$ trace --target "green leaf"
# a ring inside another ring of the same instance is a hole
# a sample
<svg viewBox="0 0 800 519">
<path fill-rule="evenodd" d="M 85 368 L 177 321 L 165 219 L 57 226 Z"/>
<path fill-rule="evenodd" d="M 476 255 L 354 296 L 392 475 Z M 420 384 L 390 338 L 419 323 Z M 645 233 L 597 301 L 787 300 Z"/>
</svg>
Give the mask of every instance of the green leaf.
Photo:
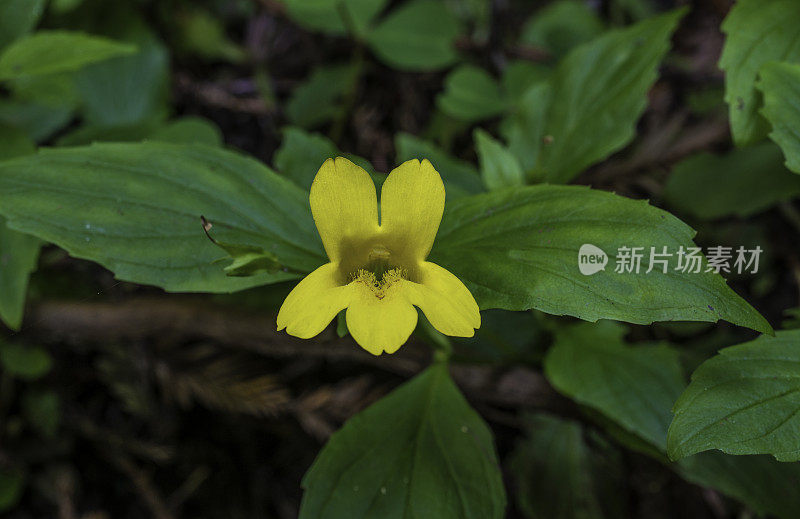
<svg viewBox="0 0 800 519">
<path fill-rule="evenodd" d="M 546 6 L 528 20 L 522 30 L 519 42 L 547 50 L 556 57 L 563 56 L 573 48 L 590 40 L 600 35 L 605 29 L 604 24 L 598 15 L 586 2 L 578 0 L 560 0 Z"/>
<path fill-rule="evenodd" d="M 800 10 L 795 0 L 738 0 L 722 24 L 722 30 L 727 36 L 719 64 L 725 72 L 725 99 L 729 105 L 731 128 L 735 143 L 740 146 L 757 142 L 767 136 L 768 126 L 758 112 L 762 102 L 754 84 L 763 65 L 771 61 L 800 61 Z"/>
<path fill-rule="evenodd" d="M 675 417 L 669 430 L 669 457 L 676 459 L 710 449 L 718 449 L 730 454 L 772 454 L 780 461 L 800 461 L 800 339 L 800 330 L 778 332 L 775 337 L 763 336 L 753 341 L 721 350 L 718 355 L 706 361 L 693 373 L 691 383 L 674 406 Z"/>
<path fill-rule="evenodd" d="M 723 156 L 704 153 L 694 155 L 676 164 L 666 184 L 664 194 L 666 200 L 671 207 L 699 218 L 709 220 L 734 215 L 745 217 L 758 213 L 780 202 L 800 195 L 800 178 L 785 169 L 780 149 L 772 143 L 762 143 L 754 146 L 733 150 Z"/>
<path fill-rule="evenodd" d="M 370 24 L 374 17 L 382 11 L 388 0 L 282 0 L 286 5 L 290 17 L 298 24 L 310 30 L 336 34 L 345 34 L 352 28 L 355 32 L 354 36 L 361 38 L 367 33 Z"/>
<path fill-rule="evenodd" d="M 135 52 L 135 47 L 108 39 L 76 32 L 62 31 L 41 31 L 16 41 L 7 47 L 0 55 L 0 81 L 27 76 L 49 74 L 80 69 L 88 64 Z"/>
<path fill-rule="evenodd" d="M 563 328 L 557 332 L 554 345 L 549 351 L 544 361 L 545 375 L 557 390 L 580 403 L 598 410 L 628 431 L 656 446 L 662 451 L 666 449 L 666 430 L 672 418 L 670 408 L 685 387 L 678 352 L 664 345 L 627 346 L 623 340 L 627 328 L 615 322 L 603 321 L 595 325 L 583 323 Z"/>
<path fill-rule="evenodd" d="M 42 243 L 35 237 L 9 229 L 6 225 L 5 219 L 0 216 L 0 319 L 11 329 L 18 330 L 21 326 L 29 277 L 36 268 Z"/>
<path fill-rule="evenodd" d="M 439 69 L 451 64 L 458 58 L 454 45 L 461 28 L 458 20 L 442 1 L 436 0 L 412 0 L 403 4 L 394 10 L 385 18 L 368 34 L 367 40 L 374 53 L 389 65 L 402 70 L 413 71 L 422 71 Z"/>
<path fill-rule="evenodd" d="M 598 38 L 573 50 L 560 63 L 544 91 L 528 94 L 519 109 L 504 126 L 504 132 L 512 151 L 518 152 L 521 163 L 534 177 L 557 183 L 567 182 L 588 167 L 600 161 L 627 145 L 635 137 L 635 125 L 647 104 L 647 93 L 657 77 L 657 68 L 670 46 L 670 38 L 685 10 L 681 9 L 639 23 L 628 28 L 610 31 Z"/>
<path fill-rule="evenodd" d="M 732 456 L 717 452 L 706 452 L 682 460 L 674 465 L 674 469 L 684 478 L 698 485 L 714 488 L 726 495 L 741 501 L 759 514 L 771 514 L 782 519 L 796 519 L 800 504 L 800 494 L 796 491 L 800 479 L 800 463 L 781 463 L 768 456 Z"/>
<path fill-rule="evenodd" d="M 763 94 L 764 100 L 764 106 L 761 112 L 773 126 L 770 136 L 781 148 L 786 159 L 786 167 L 796 173 L 800 173 L 800 117 L 800 66 L 787 63 L 769 63 L 761 69 L 759 87 Z"/>
<path fill-rule="evenodd" d="M 44 11 L 46 0 L 3 0 L 0 4 L 0 50 L 18 38 L 28 33 L 36 26 Z"/>
<path fill-rule="evenodd" d="M 446 196 L 448 202 L 462 196 L 479 193 L 484 191 L 480 176 L 472 164 L 455 158 L 440 148 L 429 142 L 407 133 L 399 132 L 395 137 L 395 147 L 397 151 L 397 162 L 401 163 L 416 158 L 421 160 L 427 158 L 441 175 L 446 189 Z"/>
<path fill-rule="evenodd" d="M 72 107 L 54 107 L 37 102 L 26 102 L 0 99 L 0 123 L 16 127 L 24 131 L 34 141 L 43 141 L 68 124 L 72 118 Z"/>
<path fill-rule="evenodd" d="M 20 471 L 0 468 L 0 512 L 4 512 L 13 509 L 17 504 L 21 498 L 25 483 L 25 475 Z"/>
<path fill-rule="evenodd" d="M 297 128 L 289 128 L 283 130 L 283 141 L 281 147 L 275 152 L 274 165 L 279 172 L 301 187 L 309 189 L 321 165 L 329 158 L 335 158 L 338 153 L 334 143 L 322 135 L 309 133 Z"/>
<path fill-rule="evenodd" d="M 155 130 L 149 138 L 153 140 L 178 144 L 198 144 L 210 146 L 223 146 L 223 136 L 221 131 L 217 125 L 211 121 L 200 117 L 188 116 L 171 121 Z"/>
<path fill-rule="evenodd" d="M 243 48 L 230 40 L 226 34 L 224 20 L 205 10 L 189 8 L 184 10 L 179 10 L 174 17 L 180 33 L 180 47 L 188 53 L 211 61 L 218 60 L 223 60 L 233 63 L 241 63 L 247 59 L 247 54 Z"/>
<path fill-rule="evenodd" d="M 289 273 L 265 274 L 247 278 L 228 278 L 219 264 L 211 264 L 223 254 L 204 234 L 200 219 L 204 215 L 212 224 L 220 241 L 258 246 L 274 254 L 287 268 L 307 272 L 324 263 L 324 254 L 309 211 L 307 193 L 258 162 L 230 151 L 208 147 L 149 142 L 136 144 L 97 144 L 90 147 L 43 150 L 35 155 L 0 163 L 0 213 L 8 219 L 11 227 L 57 244 L 76 257 L 93 260 L 113 271 L 119 279 L 158 286 L 171 291 L 227 292 L 297 277 Z"/>
<path fill-rule="evenodd" d="M 448 375 L 446 364 L 435 364 L 412 380 L 349 420 L 338 432 L 334 433 L 303 479 L 304 494 L 300 514 L 300 519 L 413 517 L 442 519 L 455 518 L 503 518 L 506 501 L 500 472 L 490 430 L 475 411 L 471 409 Z"/>
<path fill-rule="evenodd" d="M 381 185 L 383 175 L 374 172 L 370 163 L 361 157 L 351 154 L 339 152 L 331 140 L 319 134 L 306 132 L 298 128 L 289 127 L 283 130 L 283 141 L 281 146 L 275 154 L 274 163 L 279 172 L 299 186 L 308 190 L 321 166 L 326 159 L 344 156 L 367 171 L 371 176 L 377 187 Z"/>
<path fill-rule="evenodd" d="M 52 368 L 52 358 L 48 352 L 43 348 L 37 347 L 24 346 L 20 344 L 11 344 L 0 342 L 0 364 L 8 373 L 22 379 L 29 380 L 35 380 L 40 378 L 47 374 Z"/>
<path fill-rule="evenodd" d="M 0 161 L 33 153 L 37 150 L 35 144 L 22 130 L 7 125 L 0 124 Z"/>
<path fill-rule="evenodd" d="M 53 438 L 57 432 L 60 420 L 60 400 L 57 394 L 52 391 L 33 390 L 25 392 L 21 400 L 21 407 L 26 418 L 36 431 L 46 438 Z"/>
<path fill-rule="evenodd" d="M 503 113 L 507 107 L 505 94 L 496 80 L 483 69 L 472 65 L 462 65 L 449 73 L 444 82 L 444 92 L 437 97 L 437 104 L 442 111 L 455 118 L 470 122 L 483 120 Z"/>
<path fill-rule="evenodd" d="M 139 22 L 135 22 L 120 35 L 125 40 L 133 42 L 138 50 L 131 55 L 119 57 L 89 66 L 77 73 L 75 79 L 77 88 L 84 105 L 85 117 L 88 124 L 96 126 L 110 127 L 139 124 L 149 119 L 162 120 L 166 117 L 169 76 L 169 62 L 168 51 L 161 41 Z"/>
<path fill-rule="evenodd" d="M 509 62 L 503 72 L 502 81 L 502 87 L 512 103 L 515 107 L 527 92 L 535 85 L 548 79 L 552 72 L 551 67 L 538 63 L 533 63 L 522 60 L 518 60 Z"/>
<path fill-rule="evenodd" d="M 675 271 L 677 258 L 673 258 L 665 274 L 659 266 L 646 274 L 651 246 L 659 253 L 664 246 L 674 255 L 680 247 L 691 247 L 694 231 L 675 217 L 642 201 L 635 201 L 609 193 L 580 186 L 558 186 L 540 185 L 510 189 L 458 199 L 448 204 L 430 259 L 448 269 L 465 282 L 482 309 L 501 308 L 512 310 L 536 309 L 556 315 L 571 315 L 585 320 L 612 319 L 641 324 L 665 320 L 714 321 L 722 319 L 769 334 L 772 328 L 753 308 L 733 292 L 718 274 Z M 594 244 L 609 256 L 607 268 L 590 276 L 582 275 L 578 267 L 578 252 L 583 244 Z M 617 273 L 614 268 L 620 247 L 644 247 L 641 273 Z"/>
<path fill-rule="evenodd" d="M 41 245 L 40 241 L 33 237 L 11 230 L 7 227 L 4 219 L 0 216 L 0 319 L 11 329 L 19 329 L 22 319 L 29 275 L 35 269 Z M 16 129 L 0 125 L 0 161 L 34 153 L 36 149 L 34 143 L 22 132 Z"/>
<path fill-rule="evenodd" d="M 627 516 L 620 455 L 594 435 L 591 439 L 598 444 L 598 449 L 591 448 L 580 424 L 543 414 L 522 416 L 527 436 L 518 442 L 511 456 L 509 467 L 516 477 L 519 490 L 517 494 L 520 509 L 531 519 L 598 519 Z"/>
<path fill-rule="evenodd" d="M 483 181 L 489 191 L 505 188 L 525 185 L 525 175 L 516 157 L 501 143 L 496 140 L 489 134 L 481 129 L 476 129 L 474 136 Z"/>
<path fill-rule="evenodd" d="M 294 89 L 291 96 L 286 105 L 286 115 L 292 124 L 306 129 L 318 126 L 338 116 L 344 108 L 342 98 L 348 87 L 352 82 L 352 67 L 348 65 L 316 67 L 307 80 Z"/>
</svg>

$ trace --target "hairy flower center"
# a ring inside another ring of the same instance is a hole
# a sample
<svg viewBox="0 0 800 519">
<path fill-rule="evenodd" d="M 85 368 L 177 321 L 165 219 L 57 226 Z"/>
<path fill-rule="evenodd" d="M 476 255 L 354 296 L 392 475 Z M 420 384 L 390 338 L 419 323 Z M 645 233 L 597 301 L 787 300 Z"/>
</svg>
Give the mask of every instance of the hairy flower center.
<svg viewBox="0 0 800 519">
<path fill-rule="evenodd" d="M 392 285 L 401 280 L 405 279 L 402 269 L 394 268 L 389 270 L 382 272 L 380 277 L 370 270 L 360 269 L 354 275 L 352 281 L 363 284 L 371 289 L 376 298 L 381 299 L 385 297 L 388 290 Z"/>
</svg>

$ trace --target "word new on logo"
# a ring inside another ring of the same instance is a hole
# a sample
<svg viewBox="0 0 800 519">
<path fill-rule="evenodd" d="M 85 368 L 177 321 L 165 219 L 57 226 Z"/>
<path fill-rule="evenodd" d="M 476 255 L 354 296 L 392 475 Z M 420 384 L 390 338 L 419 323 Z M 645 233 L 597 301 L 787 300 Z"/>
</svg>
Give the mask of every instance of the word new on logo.
<svg viewBox="0 0 800 519">
<path fill-rule="evenodd" d="M 579 250 L 579 270 L 584 275 L 591 275 L 605 269 L 608 262 L 608 256 L 603 250 L 596 246 L 591 244 L 583 244 Z"/>
</svg>

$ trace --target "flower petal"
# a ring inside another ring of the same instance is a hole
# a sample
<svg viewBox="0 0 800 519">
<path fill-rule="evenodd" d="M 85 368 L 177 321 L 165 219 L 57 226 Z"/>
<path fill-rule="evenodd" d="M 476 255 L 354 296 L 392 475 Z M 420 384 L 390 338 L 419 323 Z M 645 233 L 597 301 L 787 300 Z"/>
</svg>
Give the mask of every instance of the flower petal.
<svg viewBox="0 0 800 519">
<path fill-rule="evenodd" d="M 374 184 L 369 174 L 360 167 L 343 157 L 329 159 L 324 162 L 317 174 L 310 189 L 310 204 L 316 225 L 329 259 L 335 263 L 342 259 L 342 247 L 354 238 L 359 239 L 374 234 L 378 228 L 377 197 Z"/>
<path fill-rule="evenodd" d="M 377 299 L 372 290 L 362 284 L 352 283 L 357 289 L 352 301 L 347 310 L 346 316 L 349 332 L 360 346 L 374 355 L 379 355 L 384 351 L 390 354 L 395 352 L 406 342 L 416 326 L 418 317 L 417 309 L 403 296 L 404 286 L 410 284 L 406 282 L 400 282 L 388 289 L 383 299 Z"/>
<path fill-rule="evenodd" d="M 336 275 L 337 267 L 334 263 L 328 263 L 319 267 L 304 278 L 288 295 L 280 309 L 277 319 L 278 332 L 285 328 L 288 334 L 301 338 L 306 339 L 316 336 L 324 329 L 340 311 L 347 307 L 352 298 L 354 291 L 352 285 L 338 286 Z"/>
<path fill-rule="evenodd" d="M 409 248 L 410 257 L 420 261 L 426 258 L 431 249 L 442 218 L 445 202 L 445 189 L 439 174 L 428 160 L 419 161 L 415 159 L 404 162 L 391 172 L 383 184 L 381 192 L 381 230 L 396 237 L 395 241 Z"/>
<path fill-rule="evenodd" d="M 454 275 L 442 267 L 430 262 L 423 262 L 420 269 L 421 274 L 419 283 L 406 283 L 407 299 L 420 308 L 433 326 L 442 333 L 450 336 L 469 337 L 474 336 L 474 330 L 480 327 L 481 319 L 478 306 L 472 295 L 463 283 Z"/>
</svg>

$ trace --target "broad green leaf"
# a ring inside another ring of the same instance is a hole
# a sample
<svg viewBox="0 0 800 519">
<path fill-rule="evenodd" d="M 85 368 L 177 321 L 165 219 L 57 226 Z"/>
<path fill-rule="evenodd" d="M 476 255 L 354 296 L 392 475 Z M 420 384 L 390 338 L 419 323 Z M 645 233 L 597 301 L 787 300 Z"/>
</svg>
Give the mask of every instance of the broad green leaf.
<svg viewBox="0 0 800 519">
<path fill-rule="evenodd" d="M 586 2 L 579 0 L 560 0 L 548 5 L 533 15 L 526 23 L 522 30 L 520 42 L 526 44 L 536 46 L 548 51 L 556 57 L 563 56 L 573 48 L 598 36 L 605 30 L 604 24 L 598 15 Z"/>
<path fill-rule="evenodd" d="M 25 476 L 21 471 L 10 469 L 0 468 L 0 513 L 13 509 L 17 504 L 22 495 L 25 483 Z"/>
<path fill-rule="evenodd" d="M 395 147 L 397 151 L 397 164 L 416 158 L 420 160 L 427 158 L 441 175 L 446 189 L 447 202 L 462 196 L 479 193 L 484 191 L 480 176 L 472 164 L 455 158 L 440 148 L 429 142 L 407 133 L 399 132 L 395 137 Z"/>
<path fill-rule="evenodd" d="M 15 40 L 31 31 L 36 25 L 44 11 L 46 0 L 3 0 L 0 4 L 0 50 Z"/>
<path fill-rule="evenodd" d="M 521 186 L 525 184 L 525 175 L 516 157 L 501 143 L 496 140 L 489 134 L 481 129 L 475 129 L 474 138 L 484 185 L 491 191 L 509 187 Z"/>
<path fill-rule="evenodd" d="M 118 42 L 102 37 L 67 31 L 41 31 L 15 41 L 0 53 L 0 80 L 14 79 L 26 76 L 50 74 L 80 69 L 88 64 L 105 60 L 113 57 L 132 53 L 136 50 L 134 46 Z"/>
<path fill-rule="evenodd" d="M 54 391 L 38 390 L 30 390 L 23 394 L 21 401 L 21 407 L 26 418 L 31 425 L 38 433 L 47 438 L 53 438 L 57 432 L 60 420 L 60 400 L 58 396 Z"/>
<path fill-rule="evenodd" d="M 0 213 L 8 219 L 11 227 L 57 244 L 76 257 L 93 260 L 113 271 L 119 279 L 158 286 L 173 291 L 227 292 L 296 277 L 289 273 L 266 274 L 247 278 L 227 278 L 221 265 L 212 263 L 224 255 L 204 234 L 200 219 L 203 215 L 212 223 L 214 236 L 227 243 L 247 243 L 270 251 L 289 269 L 309 271 L 324 262 L 324 254 L 309 211 L 307 193 L 256 161 L 230 151 L 209 147 L 148 142 L 136 144 L 98 144 L 86 147 L 41 150 L 38 154 L 0 163 Z"/>
<path fill-rule="evenodd" d="M 767 136 L 768 126 L 759 113 L 762 101 L 755 85 L 757 77 L 763 65 L 771 61 L 800 62 L 800 5 L 794 0 L 738 0 L 722 24 L 722 30 L 727 36 L 719 64 L 725 72 L 725 99 L 729 106 L 731 128 L 734 140 L 738 146 L 755 143 Z"/>
<path fill-rule="evenodd" d="M 471 65 L 462 65 L 449 73 L 444 82 L 444 92 L 437 97 L 437 104 L 442 111 L 455 118 L 466 121 L 480 121 L 501 114 L 507 107 L 507 101 L 504 93 L 497 81 L 482 68 Z"/>
<path fill-rule="evenodd" d="M 692 375 L 692 382 L 674 406 L 675 417 L 669 430 L 669 453 L 673 460 L 711 449 L 718 449 L 730 454 L 772 454 L 780 461 L 800 461 L 800 343 L 800 330 L 778 332 L 775 337 L 763 336 L 753 341 L 721 350 L 718 355 L 704 362 Z"/>
<path fill-rule="evenodd" d="M 286 105 L 286 113 L 289 120 L 292 124 L 304 128 L 312 128 L 327 122 L 340 114 L 344 108 L 342 104 L 342 97 L 352 81 L 352 75 L 353 71 L 350 65 L 316 67 L 308 79 L 303 83 L 296 87 Z"/>
<path fill-rule="evenodd" d="M 74 72 L 61 72 L 63 73 L 30 76 L 26 76 L 6 83 L 12 93 L 12 97 L 15 101 L 36 103 L 60 109 L 69 109 L 75 111 L 79 107 L 80 99 L 74 84 Z"/>
<path fill-rule="evenodd" d="M 641 324 L 664 320 L 714 321 L 721 319 L 770 334 L 771 328 L 764 318 L 727 286 L 723 278 L 702 268 L 700 273 L 677 271 L 677 257 L 670 258 L 665 274 L 659 264 L 647 274 L 651 247 L 660 254 L 666 246 L 668 253 L 676 254 L 680 247 L 692 247 L 693 230 L 673 216 L 642 201 L 635 201 L 609 193 L 580 186 L 559 186 L 539 185 L 510 189 L 458 199 L 448 204 L 430 259 L 448 269 L 467 284 L 481 307 L 520 310 L 533 308 L 556 315 L 571 315 L 585 320 L 612 319 Z M 606 268 L 589 276 L 580 273 L 578 251 L 585 244 L 592 244 L 609 255 Z M 642 247 L 641 272 L 616 272 L 620 247 Z"/>
<path fill-rule="evenodd" d="M 695 484 L 716 489 L 724 494 L 740 501 L 759 514 L 770 514 L 782 519 L 796 519 L 800 504 L 800 494 L 797 490 L 800 479 L 800 463 L 781 463 L 768 456 L 732 456 L 717 452 L 705 452 L 684 459 L 673 465 L 674 470 L 685 479 Z"/>
<path fill-rule="evenodd" d="M 676 164 L 665 186 L 664 196 L 670 207 L 703 219 L 714 219 L 732 215 L 746 217 L 765 210 L 779 202 L 800 195 L 800 178 L 785 169 L 780 149 L 772 143 L 762 143 L 757 145 L 733 150 L 723 156 L 704 153 L 694 155 Z"/>
<path fill-rule="evenodd" d="M 451 64 L 458 58 L 454 44 L 460 31 L 460 23 L 444 3 L 438 0 L 410 0 L 392 11 L 368 34 L 367 40 L 374 53 L 389 65 L 402 70 L 415 71 L 435 70 Z"/>
<path fill-rule="evenodd" d="M 167 49 L 160 40 L 139 22 L 134 22 L 131 26 L 125 29 L 122 38 L 135 44 L 137 51 L 131 55 L 119 57 L 89 66 L 78 72 L 75 77 L 76 85 L 84 105 L 85 117 L 88 124 L 95 126 L 112 127 L 139 124 L 149 119 L 164 120 L 168 109 L 166 104 L 169 79 L 169 59 Z"/>
<path fill-rule="evenodd" d="M 34 141 L 42 141 L 50 137 L 57 131 L 66 126 L 72 118 L 73 112 L 70 107 L 55 107 L 37 102 L 28 102 L 0 99 L 0 123 L 21 129 Z"/>
<path fill-rule="evenodd" d="M 571 51 L 560 63 L 544 90 L 535 94 L 528 93 L 519 109 L 504 126 L 504 132 L 512 150 L 519 153 L 520 161 L 533 177 L 556 183 L 566 183 L 588 167 L 602 160 L 627 145 L 635 136 L 635 125 L 647 104 L 647 92 L 656 79 L 658 65 L 670 47 L 670 38 L 685 10 L 677 10 L 639 23 L 628 28 L 610 31 L 602 36 Z"/>
<path fill-rule="evenodd" d="M 659 380 L 676 387 L 666 390 L 673 394 L 682 390 L 686 385 L 677 376 L 677 368 L 673 353 L 668 354 L 658 353 L 659 347 L 644 345 L 618 347 L 630 351 L 641 363 L 632 368 L 627 358 L 620 361 L 612 354 L 599 360 L 612 369 L 593 380 L 589 378 L 567 381 L 571 386 L 585 387 L 587 392 L 582 393 L 586 398 L 580 402 L 614 418 L 605 427 L 613 436 L 636 450 L 646 453 L 665 463 L 669 463 L 663 453 L 672 401 L 663 395 L 659 397 L 645 390 L 658 391 Z M 800 478 L 800 463 L 780 463 L 767 456 L 731 456 L 716 451 L 692 456 L 668 465 L 687 480 L 719 491 L 746 504 L 757 512 L 774 514 L 784 519 L 794 519 L 800 506 L 800 495 L 795 491 Z M 608 322 L 593 334 L 586 324 L 570 327 L 558 333 L 556 349 L 571 343 L 575 361 L 584 366 L 589 364 L 584 348 L 595 351 L 602 348 L 595 343 L 619 342 L 622 331 L 617 324 Z M 620 428 L 625 424 L 635 424 L 638 429 L 647 433 L 624 439 L 609 426 L 617 421 Z M 641 411 L 647 407 L 647 414 L 655 419 L 643 421 Z M 664 362 L 659 371 L 657 360 L 661 355 Z M 608 342 L 597 341 L 604 335 L 608 337 Z M 642 405 L 633 405 L 627 400 L 635 400 Z M 605 405 L 618 400 L 622 405 Z M 545 364 L 546 372 L 550 361 L 548 357 Z M 628 367 L 616 366 L 618 361 Z M 595 385 L 596 395 L 589 387 Z M 654 444 L 645 436 L 658 441 Z"/>
<path fill-rule="evenodd" d="M 520 509 L 531 519 L 595 519 L 627 517 L 620 455 L 596 436 L 591 439 L 601 448 L 596 450 L 590 447 L 580 424 L 543 414 L 523 416 L 527 436 L 518 442 L 511 456 L 509 467 L 516 478 L 519 489 L 517 496 Z"/>
<path fill-rule="evenodd" d="M 603 321 L 595 325 L 583 323 L 567 327 L 557 332 L 554 345 L 548 352 L 544 365 L 546 377 L 558 391 L 581 403 L 599 411 L 619 425 L 663 451 L 666 447 L 666 431 L 672 418 L 670 408 L 685 387 L 678 352 L 664 345 L 627 346 L 623 340 L 627 328 L 611 321 Z"/>
<path fill-rule="evenodd" d="M 301 519 L 365 518 L 398 519 L 406 517 L 441 519 L 498 519 L 504 516 L 506 498 L 490 430 L 476 412 L 471 408 L 452 381 L 444 364 L 436 364 L 348 421 L 339 431 L 333 434 L 303 479 L 304 494 L 300 514 Z"/>
<path fill-rule="evenodd" d="M 388 0 L 283 0 L 290 16 L 296 23 L 308 29 L 334 34 L 347 34 L 351 29 L 355 32 L 354 36 L 361 38 L 367 33 L 371 22 L 375 16 L 379 14 L 387 4 Z"/>
<path fill-rule="evenodd" d="M 796 173 L 800 173 L 800 64 L 778 63 L 770 63 L 761 68 L 759 88 L 763 94 L 764 106 L 761 112 L 772 126 L 771 138 L 782 148 L 786 161 L 786 167 Z"/>
<path fill-rule="evenodd" d="M 40 378 L 47 374 L 52 368 L 52 357 L 45 349 L 38 347 L 24 346 L 20 344 L 11 344 L 0 342 L 0 364 L 6 372 L 21 379 L 30 380 L 35 380 Z"/>
</svg>

